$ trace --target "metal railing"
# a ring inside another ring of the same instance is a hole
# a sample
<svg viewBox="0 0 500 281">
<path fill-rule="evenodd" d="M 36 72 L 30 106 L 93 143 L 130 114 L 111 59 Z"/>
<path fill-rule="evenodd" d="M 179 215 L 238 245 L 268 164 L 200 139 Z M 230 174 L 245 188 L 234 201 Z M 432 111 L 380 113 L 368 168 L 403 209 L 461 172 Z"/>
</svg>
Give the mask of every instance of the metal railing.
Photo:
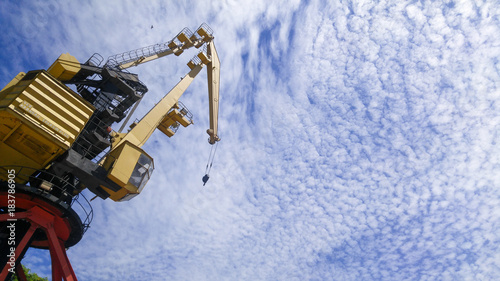
<svg viewBox="0 0 500 281">
<path fill-rule="evenodd" d="M 85 63 L 86 65 L 95 66 L 97 67 L 101 64 L 104 59 L 99 53 L 94 53 Z"/>
<path fill-rule="evenodd" d="M 208 36 L 212 38 L 213 31 L 206 23 L 202 23 L 196 30 L 195 34 L 188 28 L 186 27 L 179 32 L 172 40 L 163 43 L 159 43 L 145 47 L 140 48 L 125 52 L 110 56 L 104 65 L 110 68 L 118 68 L 122 65 L 131 62 L 163 53 L 173 49 L 168 46 L 170 45 L 175 46 L 181 50 L 185 43 L 180 41 L 179 39 L 182 35 L 189 39 L 196 38 L 196 40 L 203 39 L 201 34 L 199 32 L 202 28 Z M 189 47 L 193 45 L 188 45 Z"/>
<path fill-rule="evenodd" d="M 109 146 L 105 148 L 101 148 L 95 145 L 92 141 L 88 140 L 86 134 L 95 131 L 97 132 L 97 134 L 103 137 L 108 137 L 111 132 L 103 132 L 107 126 L 100 119 L 93 115 L 89 121 L 83 131 L 72 145 L 72 149 L 80 154 L 84 157 L 91 160 L 95 163 L 99 163 L 108 154 L 110 150 Z"/>
<path fill-rule="evenodd" d="M 192 122 L 193 122 L 193 114 L 191 112 L 182 102 L 178 101 L 178 105 L 180 112 Z"/>
<path fill-rule="evenodd" d="M 110 56 L 105 64 L 105 66 L 112 68 L 116 67 L 121 64 L 134 61 L 142 57 L 147 57 L 167 51 L 169 49 L 168 45 L 171 41 L 163 43 L 159 43 L 145 47 L 140 48 L 133 50 Z"/>
<path fill-rule="evenodd" d="M 204 23 L 202 23 L 198 28 L 196 32 L 197 34 L 199 29 L 204 29 L 209 36 L 213 36 L 213 31 L 208 24 Z"/>
<path fill-rule="evenodd" d="M 34 195 L 54 203 L 61 209 L 64 211 L 72 211 L 76 213 L 82 225 L 82 235 L 87 231 L 93 219 L 93 209 L 88 199 L 82 193 L 72 194 L 76 191 L 80 191 L 68 179 L 64 179 L 56 175 L 44 170 L 39 170 L 29 167 L 11 165 L 13 166 L 0 166 L 0 171 L 14 170 L 16 175 L 15 180 L 18 185 L 17 188 L 20 188 Z"/>
</svg>

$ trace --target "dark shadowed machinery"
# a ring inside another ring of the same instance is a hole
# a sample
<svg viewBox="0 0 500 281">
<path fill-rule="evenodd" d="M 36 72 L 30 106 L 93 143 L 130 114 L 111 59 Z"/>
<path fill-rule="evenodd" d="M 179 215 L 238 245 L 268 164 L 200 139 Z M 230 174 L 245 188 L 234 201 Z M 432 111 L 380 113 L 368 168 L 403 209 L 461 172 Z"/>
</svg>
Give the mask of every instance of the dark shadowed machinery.
<svg viewBox="0 0 500 281">
<path fill-rule="evenodd" d="M 202 24 L 194 33 L 186 27 L 170 41 L 134 50 L 109 57 L 106 62 L 99 54 L 94 54 L 83 64 L 69 54 L 63 54 L 46 70 L 36 70 L 19 74 L 0 91 L 0 263 L 1 267 L 0 280 L 8 280 L 15 273 L 19 280 L 26 280 L 20 262 L 29 247 L 49 249 L 52 261 L 52 280 L 77 280 L 66 254 L 66 249 L 79 242 L 92 221 L 93 211 L 89 201 L 81 192 L 86 188 L 100 198 L 116 201 L 127 201 L 140 194 L 150 178 L 154 168 L 153 158 L 141 148 L 156 129 L 171 137 L 175 134 L 180 126 L 186 127 L 193 123 L 192 113 L 178 100 L 203 67 L 207 68 L 210 127 L 207 131 L 211 145 L 219 141 L 218 132 L 219 84 L 220 62 L 214 45 L 212 31 L 206 24 Z M 130 124 L 127 132 L 121 132 L 148 90 L 136 75 L 126 69 L 172 54 L 178 56 L 191 47 L 201 49 L 199 53 L 188 62 L 189 72 L 140 120 Z M 111 127 L 121 122 L 123 126 L 116 132 Z"/>
</svg>

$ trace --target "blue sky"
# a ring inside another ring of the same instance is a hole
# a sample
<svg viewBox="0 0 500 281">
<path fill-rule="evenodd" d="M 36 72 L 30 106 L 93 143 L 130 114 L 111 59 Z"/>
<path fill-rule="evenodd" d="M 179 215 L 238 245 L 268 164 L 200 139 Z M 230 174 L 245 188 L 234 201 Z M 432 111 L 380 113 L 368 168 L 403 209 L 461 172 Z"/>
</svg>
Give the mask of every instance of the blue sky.
<svg viewBox="0 0 500 281">
<path fill-rule="evenodd" d="M 2 25 L 0 81 L 3 86 L 18 72 L 48 67 L 62 52 L 69 52 L 83 62 L 95 52 L 106 56 L 169 40 L 184 27 L 195 29 L 204 21 L 212 27 L 221 63 L 220 143 L 209 183 L 203 188 L 201 182 L 210 148 L 205 131 L 208 126 L 206 75 L 200 75 L 181 99 L 194 114 L 195 125 L 181 129 L 171 140 L 156 132 L 144 148 L 155 160 L 156 171 L 142 195 L 127 203 L 93 200 L 95 219 L 82 241 L 67 252 L 79 280 L 498 280 L 500 276 L 500 42 L 500 5 L 495 1 L 193 1 L 175 1 L 65 1 L 5 1 L 0 4 L 0 21 Z M 195 53 L 188 52 L 179 57 L 168 57 L 133 69 L 150 90 L 135 115 L 140 118 L 189 70 L 185 64 Z M 51 274 L 47 252 L 30 250 L 24 264 L 43 275 Z"/>
</svg>

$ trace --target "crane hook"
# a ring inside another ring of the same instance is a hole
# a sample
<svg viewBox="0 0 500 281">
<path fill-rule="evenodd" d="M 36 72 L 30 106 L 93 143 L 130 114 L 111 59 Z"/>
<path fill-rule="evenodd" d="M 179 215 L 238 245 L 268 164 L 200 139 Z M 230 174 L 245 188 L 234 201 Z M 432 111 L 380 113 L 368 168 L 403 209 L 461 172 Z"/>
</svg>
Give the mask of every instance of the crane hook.
<svg viewBox="0 0 500 281">
<path fill-rule="evenodd" d="M 203 183 L 204 183 L 203 186 L 205 186 L 205 185 L 209 179 L 209 175 L 207 174 L 205 174 L 202 179 Z"/>
</svg>

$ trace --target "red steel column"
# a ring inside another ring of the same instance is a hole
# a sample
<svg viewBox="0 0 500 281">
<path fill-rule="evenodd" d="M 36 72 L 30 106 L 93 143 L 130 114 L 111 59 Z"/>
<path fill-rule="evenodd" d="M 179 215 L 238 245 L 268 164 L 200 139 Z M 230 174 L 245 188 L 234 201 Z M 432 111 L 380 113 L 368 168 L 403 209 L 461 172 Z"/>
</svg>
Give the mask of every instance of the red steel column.
<svg viewBox="0 0 500 281">
<path fill-rule="evenodd" d="M 38 227 L 39 226 L 33 223 L 32 222 L 31 226 L 25 234 L 24 236 L 18 245 L 16 245 L 15 256 L 15 257 L 19 257 L 26 247 L 29 247 L 28 243 L 33 235 L 35 231 Z M 0 280 L 4 280 L 6 279 L 9 272 L 9 266 L 5 266 L 3 270 L 0 274 Z M 9 218 L 8 214 L 3 214 L 1 215 L 0 216 L 0 221 L 8 221 L 7 219 Z M 24 213 L 19 213 L 20 216 L 26 216 L 26 212 L 22 212 Z M 16 221 L 12 221 L 13 223 Z"/>
<path fill-rule="evenodd" d="M 44 230 L 48 239 L 52 263 L 52 281 L 61 281 L 61 277 L 66 281 L 77 281 L 77 279 L 65 251 L 64 244 L 64 240 L 59 237 L 54 226 L 57 225 L 56 220 L 61 220 L 62 219 L 36 206 L 24 212 L 16 213 L 15 215 L 15 219 L 24 219 L 30 222 L 31 225 L 19 244 L 16 247 L 15 255 L 19 257 L 26 247 L 29 247 L 28 243 L 33 235 L 36 229 L 40 228 Z M 7 265 L 0 275 L 0 280 L 5 280 L 9 272 Z M 9 217 L 8 214 L 0 214 L 0 221 L 9 221 Z M 60 229 L 59 233 L 64 232 L 64 229 Z"/>
</svg>

